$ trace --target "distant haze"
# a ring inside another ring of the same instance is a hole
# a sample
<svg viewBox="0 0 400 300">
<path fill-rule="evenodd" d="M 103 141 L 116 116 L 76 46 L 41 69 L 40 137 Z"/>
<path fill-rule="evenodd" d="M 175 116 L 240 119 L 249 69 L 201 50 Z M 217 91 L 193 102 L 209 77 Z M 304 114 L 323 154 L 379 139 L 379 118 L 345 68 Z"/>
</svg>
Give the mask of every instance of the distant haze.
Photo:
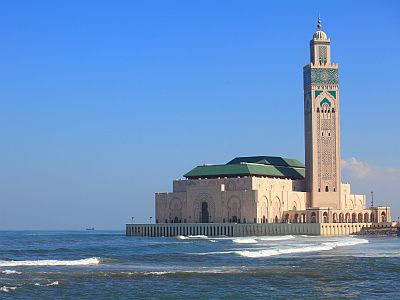
<svg viewBox="0 0 400 300">
<path fill-rule="evenodd" d="M 400 117 L 399 75 L 400 65 L 400 1 L 333 1 L 92 1 L 9 1 L 2 3 L 0 11 L 0 229 L 123 229 L 126 222 L 147 222 L 154 213 L 154 192 L 172 191 L 172 180 L 178 178 L 197 165 L 207 163 L 225 163 L 236 156 L 271 155 L 295 158 L 304 162 L 303 101 L 302 67 L 309 62 L 309 42 L 316 27 L 317 15 L 321 16 L 323 28 L 332 42 L 332 61 L 339 64 L 339 77 L 341 97 L 341 139 L 343 180 L 352 183 L 352 192 L 366 194 L 370 204 L 370 191 L 374 191 L 376 205 L 391 204 L 393 220 L 400 215 L 399 189 L 400 177 Z"/>
</svg>

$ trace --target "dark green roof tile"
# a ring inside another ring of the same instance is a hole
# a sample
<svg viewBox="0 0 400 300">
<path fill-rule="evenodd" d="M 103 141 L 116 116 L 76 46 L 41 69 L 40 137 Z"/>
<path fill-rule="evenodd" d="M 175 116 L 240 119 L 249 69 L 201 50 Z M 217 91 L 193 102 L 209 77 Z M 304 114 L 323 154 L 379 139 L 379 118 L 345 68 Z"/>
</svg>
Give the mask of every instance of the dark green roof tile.
<svg viewBox="0 0 400 300">
<path fill-rule="evenodd" d="M 242 176 L 249 176 L 253 175 L 258 176 L 274 177 L 294 179 L 305 179 L 305 169 L 303 164 L 297 160 L 279 157 L 263 156 L 257 156 L 253 157 L 238 157 L 232 160 L 225 165 L 205 165 L 196 167 L 183 176 L 190 179 L 199 178 L 233 177 Z"/>
</svg>

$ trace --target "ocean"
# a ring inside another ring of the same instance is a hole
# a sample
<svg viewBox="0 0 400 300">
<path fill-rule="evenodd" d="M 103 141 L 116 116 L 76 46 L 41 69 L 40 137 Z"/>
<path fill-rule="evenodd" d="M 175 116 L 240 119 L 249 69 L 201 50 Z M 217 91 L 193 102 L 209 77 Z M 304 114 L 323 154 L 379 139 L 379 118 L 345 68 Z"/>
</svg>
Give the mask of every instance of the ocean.
<svg viewBox="0 0 400 300">
<path fill-rule="evenodd" d="M 400 299 L 400 237 L 354 237 L 273 236 L 233 238 L 222 237 L 214 238 L 202 236 L 159 238 L 126 237 L 123 231 L 0 231 L 0 299 L 253 299 L 257 298 L 280 299 L 296 298 L 301 299 Z"/>
</svg>

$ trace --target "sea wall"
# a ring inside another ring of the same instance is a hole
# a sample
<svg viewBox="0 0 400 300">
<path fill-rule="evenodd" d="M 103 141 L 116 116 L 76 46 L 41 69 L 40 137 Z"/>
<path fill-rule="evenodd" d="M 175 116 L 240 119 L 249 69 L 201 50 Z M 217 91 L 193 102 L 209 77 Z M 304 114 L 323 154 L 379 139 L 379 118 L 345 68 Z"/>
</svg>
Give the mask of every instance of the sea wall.
<svg viewBox="0 0 400 300">
<path fill-rule="evenodd" d="M 354 234 L 361 231 L 364 228 L 368 228 L 377 225 L 370 223 L 300 223 L 290 224 L 282 223 L 274 224 L 270 223 L 266 224 L 246 224 L 224 223 L 170 223 L 166 224 L 126 224 L 126 236 L 162 237 L 195 235 L 218 236 L 228 236 L 232 237 L 247 236 L 298 235 L 333 236 L 345 236 Z M 381 227 L 387 227 L 388 223 L 384 223 Z"/>
</svg>

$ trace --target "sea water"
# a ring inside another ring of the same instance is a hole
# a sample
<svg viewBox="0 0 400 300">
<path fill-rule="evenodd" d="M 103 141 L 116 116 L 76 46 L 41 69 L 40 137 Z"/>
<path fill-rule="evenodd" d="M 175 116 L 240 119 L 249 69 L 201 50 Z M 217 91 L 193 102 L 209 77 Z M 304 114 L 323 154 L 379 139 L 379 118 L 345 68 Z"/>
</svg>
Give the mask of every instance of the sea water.
<svg viewBox="0 0 400 300">
<path fill-rule="evenodd" d="M 47 232 L 41 231 L 20 231 L 4 232 L 0 233 L 0 299 L 220 299 L 289 298 L 308 299 L 351 298 L 400 299 L 400 239 L 395 237 L 354 237 L 272 236 L 248 237 L 239 238 L 198 236 L 159 238 L 126 237 L 124 232 L 98 231 Z"/>
</svg>

